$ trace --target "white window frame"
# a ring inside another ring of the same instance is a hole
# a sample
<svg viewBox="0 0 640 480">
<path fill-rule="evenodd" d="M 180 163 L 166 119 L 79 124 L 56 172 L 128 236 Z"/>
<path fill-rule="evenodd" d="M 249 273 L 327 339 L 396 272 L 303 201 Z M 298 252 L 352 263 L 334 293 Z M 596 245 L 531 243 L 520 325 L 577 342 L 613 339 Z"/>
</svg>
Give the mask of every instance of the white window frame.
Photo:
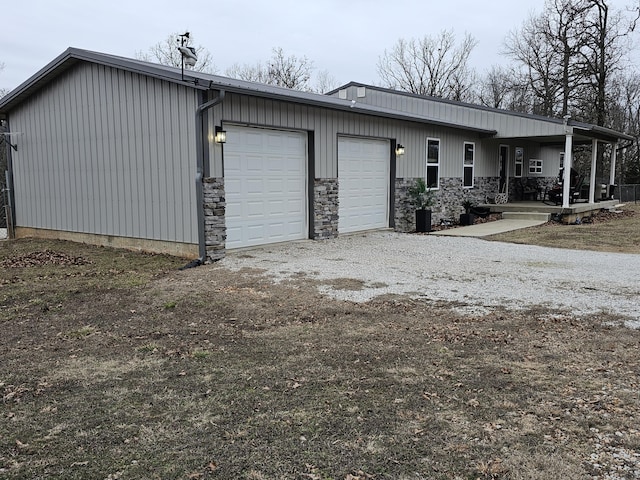
<svg viewBox="0 0 640 480">
<path fill-rule="evenodd" d="M 463 188 L 473 188 L 475 184 L 475 165 L 476 149 L 475 142 L 469 142 L 465 141 L 463 145 L 463 177 L 462 175 Z M 466 154 L 468 145 L 471 145 L 473 154 L 470 166 L 466 162 Z M 465 185 L 465 180 L 466 176 L 465 174 L 467 169 L 471 169 L 471 185 Z"/>
<path fill-rule="evenodd" d="M 515 147 L 515 151 L 514 160 L 515 164 L 514 173 L 514 178 L 520 178 L 523 176 L 524 164 L 524 147 Z"/>
<path fill-rule="evenodd" d="M 542 175 L 543 171 L 543 160 L 541 159 L 529 159 L 529 175 Z"/>
<path fill-rule="evenodd" d="M 426 166 L 425 175 L 425 182 L 427 183 L 427 187 L 433 190 L 438 190 L 439 188 L 440 169 L 441 157 L 441 147 L 442 143 L 440 139 L 441 138 L 427 137 L 426 142 L 426 151 L 425 162 Z M 429 142 L 438 142 L 438 154 L 437 163 L 429 163 Z M 436 167 L 437 171 L 436 180 L 436 185 L 428 185 L 428 176 L 429 167 Z"/>
</svg>

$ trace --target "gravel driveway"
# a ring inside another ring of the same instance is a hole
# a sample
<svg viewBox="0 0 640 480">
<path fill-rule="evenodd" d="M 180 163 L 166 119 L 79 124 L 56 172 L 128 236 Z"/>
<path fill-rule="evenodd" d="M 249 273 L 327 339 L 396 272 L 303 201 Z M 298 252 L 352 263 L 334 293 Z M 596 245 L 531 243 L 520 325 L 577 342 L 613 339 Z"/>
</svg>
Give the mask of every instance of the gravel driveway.
<svg viewBox="0 0 640 480">
<path fill-rule="evenodd" d="M 464 309 L 478 313 L 497 306 L 519 308 L 540 305 L 581 314 L 603 312 L 626 317 L 628 326 L 640 329 L 640 255 L 592 252 L 493 242 L 479 239 L 405 234 L 390 232 L 369 232 L 326 241 L 305 241 L 273 245 L 232 252 L 221 262 L 222 266 L 235 270 L 246 267 L 263 269 L 277 281 L 300 276 L 301 271 L 312 279 L 325 280 L 348 278 L 362 280 L 364 287 L 358 290 L 334 289 L 325 285 L 321 287 L 324 293 L 339 299 L 363 302 L 382 294 L 406 294 L 431 300 L 460 302 Z"/>
</svg>

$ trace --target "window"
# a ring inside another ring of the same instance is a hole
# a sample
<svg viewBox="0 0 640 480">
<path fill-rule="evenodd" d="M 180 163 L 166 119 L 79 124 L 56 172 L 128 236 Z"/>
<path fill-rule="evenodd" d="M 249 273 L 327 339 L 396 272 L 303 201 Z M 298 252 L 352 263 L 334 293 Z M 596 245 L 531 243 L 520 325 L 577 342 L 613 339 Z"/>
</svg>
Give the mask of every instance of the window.
<svg viewBox="0 0 640 480">
<path fill-rule="evenodd" d="M 542 174 L 543 168 L 543 161 L 539 159 L 530 159 L 529 162 L 529 174 Z"/>
<path fill-rule="evenodd" d="M 426 176 L 426 183 L 428 188 L 437 189 L 439 188 L 439 178 L 440 156 L 440 139 L 428 138 L 427 141 L 427 153 Z"/>
<path fill-rule="evenodd" d="M 465 142 L 464 145 L 463 172 L 463 186 L 468 188 L 474 186 L 474 171 L 475 149 L 475 143 Z"/>
<path fill-rule="evenodd" d="M 521 147 L 516 147 L 515 150 L 515 169 L 514 176 L 518 178 L 522 177 L 523 175 L 523 169 L 524 149 Z"/>
<path fill-rule="evenodd" d="M 564 164 L 565 154 L 564 152 L 560 152 L 560 159 L 559 166 L 560 168 L 564 168 Z"/>
</svg>

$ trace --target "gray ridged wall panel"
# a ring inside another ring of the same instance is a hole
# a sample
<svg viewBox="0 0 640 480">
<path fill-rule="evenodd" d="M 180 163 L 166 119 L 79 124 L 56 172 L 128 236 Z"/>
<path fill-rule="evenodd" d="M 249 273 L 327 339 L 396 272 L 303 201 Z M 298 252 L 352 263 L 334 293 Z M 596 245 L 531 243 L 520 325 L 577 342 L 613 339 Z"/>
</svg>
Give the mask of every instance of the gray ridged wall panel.
<svg viewBox="0 0 640 480">
<path fill-rule="evenodd" d="M 425 116 L 436 120 L 450 123 L 461 124 L 482 129 L 497 130 L 499 137 L 538 136 L 561 135 L 565 132 L 562 124 L 515 115 L 513 113 L 487 110 L 482 108 L 476 108 L 444 102 L 406 96 L 367 88 L 365 97 L 356 97 L 356 86 L 347 88 L 347 99 L 363 103 Z"/>
<path fill-rule="evenodd" d="M 335 178 L 338 172 L 337 151 L 337 135 L 348 135 L 388 139 L 395 139 L 406 147 L 406 154 L 397 159 L 397 177 L 415 177 L 424 176 L 426 172 L 426 137 L 440 138 L 442 155 L 440 177 L 462 176 L 463 164 L 463 141 L 475 142 L 477 150 L 476 159 L 476 176 L 496 175 L 495 158 L 485 158 L 480 149 L 481 141 L 477 134 L 453 129 L 375 117 L 360 114 L 258 98 L 235 94 L 227 94 L 223 102 L 209 112 L 210 137 L 215 125 L 222 123 L 307 130 L 315 131 L 315 176 L 319 178 Z M 222 147 L 210 143 L 211 176 L 222 176 Z"/>
<path fill-rule="evenodd" d="M 19 150 L 13 154 L 17 222 L 18 226 L 189 243 L 197 243 L 197 226 L 195 200 L 195 122 L 196 94 L 194 90 L 147 77 L 98 65 L 79 64 L 51 83 L 10 115 L 12 131 L 38 132 L 35 137 L 21 136 Z"/>
</svg>

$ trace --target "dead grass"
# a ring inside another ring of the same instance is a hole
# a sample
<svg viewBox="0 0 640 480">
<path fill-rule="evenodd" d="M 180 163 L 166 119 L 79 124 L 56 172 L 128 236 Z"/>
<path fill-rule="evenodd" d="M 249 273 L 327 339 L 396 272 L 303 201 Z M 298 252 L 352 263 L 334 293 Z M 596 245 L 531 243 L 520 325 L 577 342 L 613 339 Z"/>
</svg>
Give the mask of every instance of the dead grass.
<svg viewBox="0 0 640 480">
<path fill-rule="evenodd" d="M 362 304 L 335 301 L 321 296 L 305 279 L 274 286 L 255 271 L 231 273 L 214 265 L 179 272 L 180 260 L 56 242 L 20 241 L 0 244 L 0 261 L 46 250 L 88 260 L 75 264 L 10 267 L 0 269 L 0 353 L 0 478 L 130 479 L 134 478 L 305 479 L 532 479 L 637 478 L 640 443 L 640 332 L 609 324 L 603 315 L 580 319 L 543 309 L 520 312 L 498 311 L 485 316 L 461 315 L 447 305 L 393 296 Z M 341 278 L 342 288 L 359 288 L 358 284 Z"/>
<path fill-rule="evenodd" d="M 484 238 L 489 240 L 573 249 L 640 254 L 640 205 L 628 204 L 621 208 L 622 214 L 607 214 L 593 217 L 593 223 L 583 223 L 579 225 L 567 225 L 551 222 L 544 225 L 505 233 Z"/>
</svg>

